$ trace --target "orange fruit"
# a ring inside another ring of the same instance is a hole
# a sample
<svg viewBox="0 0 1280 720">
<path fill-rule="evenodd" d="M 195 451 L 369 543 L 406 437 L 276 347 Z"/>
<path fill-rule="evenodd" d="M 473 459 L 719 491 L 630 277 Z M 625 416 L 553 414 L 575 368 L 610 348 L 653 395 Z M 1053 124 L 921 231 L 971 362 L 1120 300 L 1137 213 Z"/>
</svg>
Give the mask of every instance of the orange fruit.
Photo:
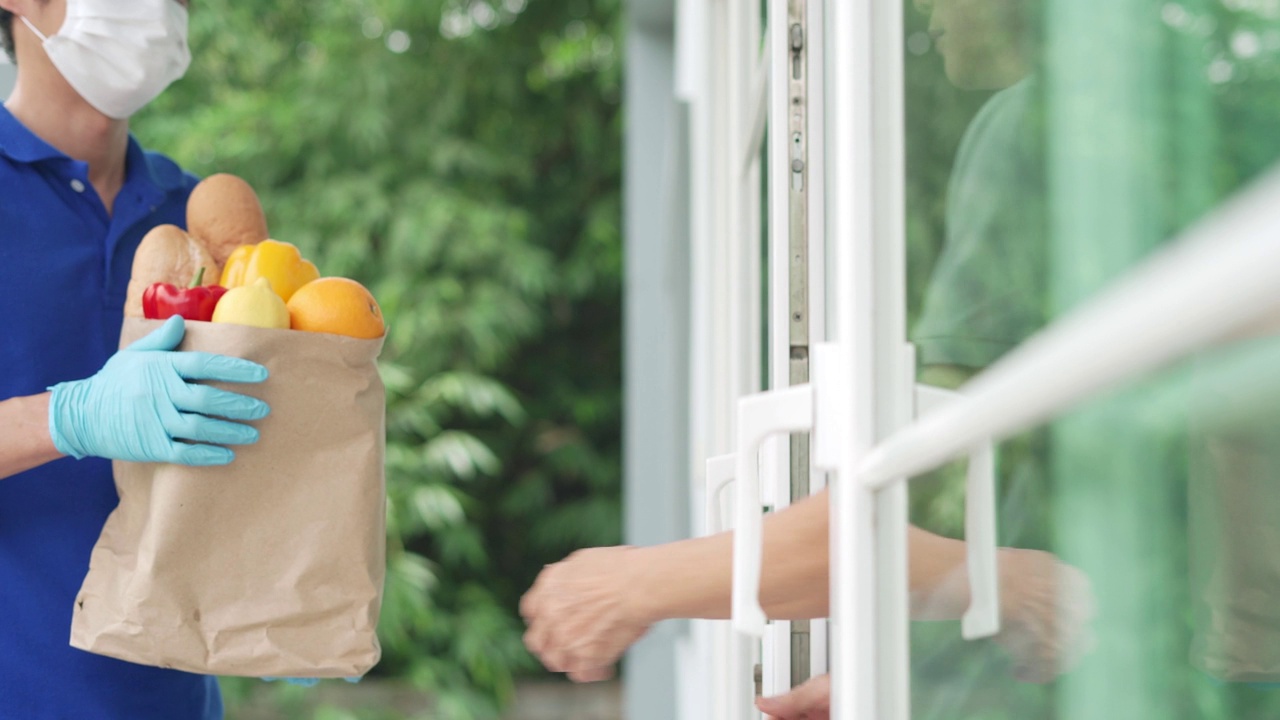
<svg viewBox="0 0 1280 720">
<path fill-rule="evenodd" d="M 386 330 L 380 308 L 372 294 L 362 285 L 354 280 L 338 277 L 326 277 L 314 280 L 304 285 L 293 294 L 287 304 L 290 316 L 291 328 L 296 330 L 337 334 L 363 339 L 381 338 Z"/>
</svg>

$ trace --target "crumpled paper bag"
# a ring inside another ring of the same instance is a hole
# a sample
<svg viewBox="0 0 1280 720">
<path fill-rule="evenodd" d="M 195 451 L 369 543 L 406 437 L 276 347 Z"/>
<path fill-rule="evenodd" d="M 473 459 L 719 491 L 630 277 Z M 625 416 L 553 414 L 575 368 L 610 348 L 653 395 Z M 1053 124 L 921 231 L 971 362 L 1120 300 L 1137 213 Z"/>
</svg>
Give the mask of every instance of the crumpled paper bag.
<svg viewBox="0 0 1280 720">
<path fill-rule="evenodd" d="M 71 642 L 74 647 L 136 663 L 212 675 L 328 678 L 361 676 L 378 662 L 381 650 L 376 634 L 385 574 L 385 392 L 375 363 L 383 343 L 322 334 L 189 321 L 181 350 L 198 350 L 241 357 L 266 365 L 271 376 L 259 385 L 220 385 L 264 400 L 272 407 L 269 417 L 255 423 L 261 434 L 257 445 L 235 447 L 235 462 L 221 468 L 194 468 L 165 464 L 115 462 L 114 471 L 120 503 L 104 525 L 74 609 Z M 161 322 L 129 318 L 124 324 L 122 348 L 156 328 Z"/>
</svg>

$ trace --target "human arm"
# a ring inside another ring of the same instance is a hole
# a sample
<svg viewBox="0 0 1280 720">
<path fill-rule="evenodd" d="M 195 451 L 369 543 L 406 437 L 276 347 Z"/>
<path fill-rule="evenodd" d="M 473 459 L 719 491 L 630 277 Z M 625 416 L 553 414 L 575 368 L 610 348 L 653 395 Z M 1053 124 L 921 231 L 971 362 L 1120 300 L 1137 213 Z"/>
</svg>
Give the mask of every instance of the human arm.
<svg viewBox="0 0 1280 720">
<path fill-rule="evenodd" d="M 1058 561 L 1053 555 L 1041 551 L 1001 548 L 998 564 L 1001 581 L 1001 632 L 993 639 L 1012 656 L 1014 677 L 1025 682 L 1047 683 L 1072 668 L 1092 647 L 1094 641 L 1090 625 L 1095 611 L 1090 581 L 1081 571 Z M 956 549 L 937 544 L 924 533 L 911 548 L 912 578 L 912 619 L 954 620 L 968 604 L 968 589 L 962 565 L 948 569 L 945 562 L 936 562 L 930 551 L 942 551 L 947 557 Z M 830 677 L 822 674 L 777 697 L 757 699 L 757 706 L 768 720 L 829 720 L 831 700 Z M 922 561 L 935 567 L 920 576 L 939 583 L 940 593 L 923 592 L 915 568 Z"/>
<path fill-rule="evenodd" d="M 826 616 L 829 604 L 829 494 L 823 491 L 780 512 L 767 515 L 762 522 L 763 545 L 760 601 L 767 615 L 775 619 L 801 619 Z M 635 550 L 638 587 L 646 588 L 646 592 L 636 594 L 641 616 L 651 622 L 671 618 L 725 619 L 731 616 L 733 533 L 725 532 L 711 536 Z"/>
<path fill-rule="evenodd" d="M 51 392 L 37 395 L 13 398 L 0 402 L 0 427 L 7 428 L 0 443 L 0 480 L 55 460 L 62 456 L 54 445 L 48 429 L 48 410 Z"/>
<path fill-rule="evenodd" d="M 607 678 L 612 663 L 656 621 L 673 618 L 727 618 L 731 610 L 732 536 L 731 532 L 647 548 L 601 548 L 582 551 L 546 568 L 522 602 L 521 611 L 529 625 L 525 644 L 553 671 L 568 672 L 575 681 Z M 1029 680 L 1050 677 L 1072 661 L 1078 648 L 1087 645 L 1087 627 L 1092 615 L 1092 598 L 1087 578 L 1046 552 L 1004 548 L 999 553 L 1002 616 L 1006 629 L 997 640 L 1012 652 L 1019 675 Z M 760 599 L 767 616 L 777 619 L 797 619 L 827 616 L 829 603 L 829 496 L 825 491 L 764 518 Z M 970 604 L 966 543 L 911 526 L 908 531 L 909 596 L 913 620 L 952 620 L 961 618 Z M 921 382 L 952 389 L 962 386 L 975 370 L 953 366 L 930 366 L 921 374 Z"/>
<path fill-rule="evenodd" d="M 812 619 L 829 615 L 829 493 L 824 490 L 779 512 L 765 516 L 760 601 L 768 617 L 779 620 Z M 673 618 L 727 619 L 731 612 L 733 533 L 726 533 L 637 550 L 632 557 L 637 569 L 636 586 L 648 589 L 634 598 L 640 605 L 639 616 L 654 621 Z M 909 585 L 914 615 L 924 619 L 959 619 L 968 605 L 968 586 L 962 571 L 967 560 L 964 542 L 940 536 L 911 525 L 908 529 Z"/>
<path fill-rule="evenodd" d="M 645 548 L 615 547 L 584 550 L 546 568 L 521 602 L 521 613 L 529 624 L 525 644 L 553 671 L 566 672 L 577 681 L 605 678 L 620 654 L 655 622 L 673 618 L 723 619 L 730 616 L 732 579 L 732 532 L 715 535 Z M 768 616 L 775 619 L 801 619 L 827 616 L 829 605 L 829 495 L 825 490 L 764 519 L 761 603 Z M 968 603 L 968 587 L 964 580 L 965 544 L 911 526 L 907 539 L 911 561 L 909 581 L 914 610 L 935 619 L 960 617 Z"/>
<path fill-rule="evenodd" d="M 521 602 L 521 612 L 529 625 L 525 644 L 552 671 L 565 672 L 577 682 L 609 678 L 616 660 L 657 621 L 676 618 L 724 619 L 731 613 L 732 533 L 723 533 L 646 548 L 613 547 L 584 550 L 546 568 Z M 1001 600 L 1005 630 L 997 639 L 1014 657 L 1016 671 L 1023 680 L 1046 680 L 1070 665 L 1088 644 L 1088 624 L 1092 617 L 1092 597 L 1087 578 L 1046 552 L 1006 548 L 1000 550 Z M 801 619 L 827 616 L 829 605 L 829 494 L 825 491 L 765 518 L 760 602 L 771 619 Z M 909 592 L 913 620 L 952 620 L 960 618 L 969 606 L 965 543 L 912 527 L 908 528 Z"/>
<path fill-rule="evenodd" d="M 176 352 L 186 328 L 181 318 L 176 316 L 147 336 L 113 356 L 99 372 L 88 379 L 58 384 L 46 394 L 11 399 L 0 403 L 0 426 L 7 430 L 0 441 L 0 477 L 8 477 L 66 455 L 148 462 L 169 462 L 192 465 L 217 465 L 229 463 L 235 455 L 222 445 L 247 444 L 257 441 L 257 430 L 240 422 L 264 418 L 270 409 L 260 400 L 192 381 L 251 383 L 263 381 L 268 373 L 261 365 L 240 359 L 195 352 Z"/>
<path fill-rule="evenodd" d="M 1072 667 L 1093 643 L 1088 625 L 1094 612 L 1089 581 L 1079 570 L 1057 561 L 1051 554 L 1037 551 L 1002 548 L 998 564 L 1002 581 L 1002 631 L 994 639 L 1013 657 L 1015 677 L 1026 682 L 1049 682 Z M 968 604 L 968 589 L 961 566 L 947 567 L 946 557 L 955 560 L 953 543 L 963 552 L 963 543 L 943 538 L 930 538 L 923 532 L 912 547 L 912 619 L 954 619 Z M 829 720 L 831 700 L 830 676 L 822 674 L 777 697 L 757 699 L 757 706 L 768 720 Z M 919 590 L 917 571 L 932 581 L 940 569 L 942 592 L 935 595 Z M 916 570 L 921 563 L 934 566 L 931 570 Z"/>
<path fill-rule="evenodd" d="M 590 681 L 608 678 L 618 657 L 655 622 L 671 618 L 727 618 L 730 612 L 732 533 L 721 534 L 645 548 L 613 547 L 586 549 L 546 568 L 522 600 L 520 611 L 530 626 L 525 637 L 526 645 L 550 670 L 568 673 L 573 680 Z M 817 617 L 827 610 L 828 500 L 825 491 L 763 519 L 764 544 L 761 601 L 767 613 L 774 617 Z"/>
<path fill-rule="evenodd" d="M 1091 582 L 1081 570 L 1063 563 L 1050 553 L 1031 549 L 999 548 L 997 557 L 1002 631 L 993 639 L 1011 655 L 1015 677 L 1026 682 L 1048 682 L 1073 666 L 1093 647 L 1092 622 L 1096 611 Z M 962 616 L 970 603 L 965 542 L 926 534 L 911 550 L 911 615 L 914 620 L 951 620 Z M 920 383 L 958 391 L 980 372 L 981 368 L 931 363 L 920 370 Z M 917 571 L 932 579 L 927 585 L 914 580 Z"/>
</svg>

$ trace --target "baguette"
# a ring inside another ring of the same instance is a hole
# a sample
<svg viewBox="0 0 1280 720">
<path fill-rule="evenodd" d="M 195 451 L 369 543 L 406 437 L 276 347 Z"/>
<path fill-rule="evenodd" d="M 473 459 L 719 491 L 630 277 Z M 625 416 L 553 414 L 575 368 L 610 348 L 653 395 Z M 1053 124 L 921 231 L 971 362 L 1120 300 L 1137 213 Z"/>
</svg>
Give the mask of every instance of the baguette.
<svg viewBox="0 0 1280 720">
<path fill-rule="evenodd" d="M 235 249 L 245 244 L 255 244 L 269 237 L 266 219 L 260 202 L 252 187 L 241 178 L 228 174 L 215 174 L 201 181 L 192 192 L 187 205 L 187 225 L 189 233 L 203 242 L 217 263 L 222 267 Z"/>
<path fill-rule="evenodd" d="M 156 282 L 170 283 L 182 287 L 189 285 L 200 268 L 204 268 L 205 272 L 202 285 L 216 285 L 221 275 L 221 267 L 204 244 L 174 225 L 161 225 L 151 230 L 144 238 L 135 253 L 125 306 L 125 317 L 143 318 L 142 297 L 146 289 Z"/>
</svg>

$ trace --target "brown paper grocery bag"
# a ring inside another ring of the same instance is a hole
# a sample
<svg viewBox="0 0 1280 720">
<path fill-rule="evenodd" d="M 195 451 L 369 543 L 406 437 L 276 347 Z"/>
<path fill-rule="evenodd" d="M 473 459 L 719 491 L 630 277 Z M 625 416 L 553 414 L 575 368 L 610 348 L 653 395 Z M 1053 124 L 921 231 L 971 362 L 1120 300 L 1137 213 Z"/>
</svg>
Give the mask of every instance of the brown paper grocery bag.
<svg viewBox="0 0 1280 720">
<path fill-rule="evenodd" d="M 263 399 L 272 407 L 269 417 L 255 423 L 261 434 L 257 445 L 236 447 L 234 463 L 219 468 L 116 462 L 114 468 L 120 504 L 108 519 L 91 556 L 90 567 L 74 607 L 71 642 L 74 647 L 136 663 L 207 674 L 261 677 L 348 677 L 364 675 L 381 657 L 376 633 L 385 571 L 385 393 L 375 363 L 383 343 L 321 334 L 189 321 L 182 348 L 242 357 L 266 365 L 271 376 L 260 385 L 221 385 Z M 158 328 L 161 322 L 126 318 L 121 347 Z"/>
</svg>

